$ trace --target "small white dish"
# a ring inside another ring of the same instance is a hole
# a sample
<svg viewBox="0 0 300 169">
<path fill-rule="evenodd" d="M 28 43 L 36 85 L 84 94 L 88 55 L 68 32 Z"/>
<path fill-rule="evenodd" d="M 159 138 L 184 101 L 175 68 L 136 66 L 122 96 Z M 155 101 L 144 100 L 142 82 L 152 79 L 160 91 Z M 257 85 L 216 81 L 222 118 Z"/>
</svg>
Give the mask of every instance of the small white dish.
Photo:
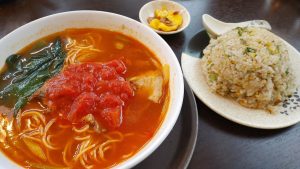
<svg viewBox="0 0 300 169">
<path fill-rule="evenodd" d="M 298 88 L 294 91 L 293 96 L 289 98 L 281 105 L 277 106 L 277 110 L 272 113 L 263 110 L 257 109 L 252 109 L 244 107 L 239 104 L 233 100 L 219 95 L 211 92 L 204 76 L 201 70 L 200 61 L 201 60 L 199 56 L 201 52 L 204 48 L 206 42 L 208 46 L 209 36 L 204 36 L 206 32 L 201 32 L 196 35 L 192 40 L 196 40 L 192 43 L 195 44 L 204 46 L 199 48 L 193 51 L 190 51 L 189 47 L 182 53 L 181 62 L 184 75 L 188 83 L 193 90 L 196 96 L 205 104 L 211 109 L 215 112 L 224 117 L 234 122 L 250 127 L 264 129 L 275 129 L 287 127 L 295 124 L 300 121 L 300 61 L 300 52 L 291 45 L 283 39 L 279 37 L 286 45 L 289 53 L 290 61 L 295 77 L 295 83 Z"/>
<path fill-rule="evenodd" d="M 156 9 L 160 9 L 163 7 L 167 8 L 167 10 L 170 10 L 179 11 L 183 18 L 183 22 L 182 24 L 177 30 L 168 32 L 162 31 L 157 30 L 153 29 L 157 33 L 165 35 L 174 34 L 178 33 L 182 31 L 189 25 L 190 21 L 190 15 L 187 9 L 183 6 L 173 1 L 165 0 L 154 0 L 156 1 L 151 1 L 146 4 L 140 9 L 139 14 L 139 18 L 141 22 L 142 23 L 150 27 L 148 22 L 147 19 L 154 16 L 154 12 Z"/>
</svg>

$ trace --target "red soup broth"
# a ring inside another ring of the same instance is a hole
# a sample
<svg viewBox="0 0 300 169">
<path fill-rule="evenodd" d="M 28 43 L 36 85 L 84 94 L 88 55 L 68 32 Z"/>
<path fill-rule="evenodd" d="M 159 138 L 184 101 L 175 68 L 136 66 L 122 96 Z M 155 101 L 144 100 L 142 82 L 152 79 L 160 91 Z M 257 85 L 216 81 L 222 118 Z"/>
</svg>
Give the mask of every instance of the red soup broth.
<svg viewBox="0 0 300 169">
<path fill-rule="evenodd" d="M 46 159 L 41 159 L 28 148 L 28 144 L 24 143 L 23 137 L 18 137 L 20 130 L 17 130 L 15 119 L 13 123 L 12 131 L 5 131 L 8 133 L 4 142 L 0 142 L 0 150 L 15 162 L 24 167 L 33 168 L 41 168 L 41 166 L 55 166 L 75 168 L 84 168 L 87 166 L 94 168 L 110 168 L 122 162 L 136 154 L 147 142 L 149 142 L 159 128 L 165 116 L 166 111 L 169 104 L 169 86 L 164 76 L 163 66 L 152 51 L 150 50 L 140 42 L 133 38 L 117 32 L 100 29 L 69 29 L 38 40 L 27 46 L 18 53 L 23 56 L 30 57 L 30 53 L 41 45 L 50 43 L 58 37 L 62 40 L 67 56 L 72 48 L 69 44 L 71 40 L 86 46 L 92 45 L 96 50 L 85 55 L 83 51 L 81 56 L 77 58 L 81 64 L 105 64 L 116 60 L 121 61 L 124 65 L 126 70 L 117 75 L 133 87 L 125 90 L 133 90 L 132 96 L 129 91 L 128 97 L 122 100 L 122 122 L 114 122 L 120 124 L 113 127 L 107 127 L 107 125 L 103 125 L 105 129 L 99 133 L 91 131 L 89 136 L 98 144 L 105 141 L 109 138 L 113 140 L 116 138 L 120 140 L 114 142 L 109 149 L 104 152 L 105 159 L 92 160 L 86 157 L 85 166 L 78 160 L 73 160 L 74 154 L 78 148 L 78 144 L 74 143 L 70 144 L 69 150 L 70 154 L 65 155 L 69 165 L 64 162 L 63 155 L 64 147 L 68 146 L 69 142 L 77 136 L 74 131 L 73 127 L 79 128 L 84 126 L 81 124 L 74 124 L 61 116 L 55 111 L 47 109 L 47 105 L 42 105 L 45 98 L 39 99 L 33 99 L 28 102 L 26 106 L 22 108 L 22 113 L 35 109 L 44 110 L 43 114 L 47 123 L 53 119 L 57 119 L 51 126 L 48 131 L 49 135 L 53 135 L 52 142 L 59 148 L 54 150 L 49 149 L 40 142 L 33 140 L 35 144 L 39 145 L 46 155 Z M 162 88 L 162 94 L 158 102 L 149 99 L 149 92 L 140 90 L 128 81 L 133 77 L 146 75 L 150 72 L 155 72 L 164 78 L 164 84 Z M 72 65 L 65 66 L 59 74 L 53 77 L 49 81 L 53 80 Z M 64 101 L 56 98 L 58 105 Z M 86 107 L 82 108 L 77 111 L 84 111 Z M 26 117 L 20 121 L 25 123 Z M 63 129 L 60 126 L 67 126 L 72 125 Z M 78 74 L 78 76 L 84 76 L 84 74 Z M 54 136 L 60 134 L 59 138 Z M 3 115 L 2 122 L 5 119 Z M 5 66 L 2 71 L 5 71 Z"/>
</svg>

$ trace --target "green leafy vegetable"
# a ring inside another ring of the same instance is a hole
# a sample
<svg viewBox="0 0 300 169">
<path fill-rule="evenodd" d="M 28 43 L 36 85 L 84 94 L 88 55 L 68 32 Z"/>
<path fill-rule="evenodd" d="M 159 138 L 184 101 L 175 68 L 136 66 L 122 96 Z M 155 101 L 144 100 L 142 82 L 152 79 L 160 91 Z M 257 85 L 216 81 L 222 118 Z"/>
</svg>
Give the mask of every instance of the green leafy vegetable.
<svg viewBox="0 0 300 169">
<path fill-rule="evenodd" d="M 289 69 L 286 69 L 285 74 L 288 75 L 289 73 Z"/>
<path fill-rule="evenodd" d="M 210 82 L 211 81 L 213 82 L 217 80 L 218 76 L 218 75 L 214 73 L 212 73 L 210 74 L 209 75 Z"/>
<path fill-rule="evenodd" d="M 257 50 L 249 47 L 248 46 L 245 50 L 245 53 L 255 53 L 256 51 Z"/>
<path fill-rule="evenodd" d="M 27 102 L 35 91 L 37 91 L 45 82 L 47 80 L 59 72 L 62 68 L 65 57 L 65 53 L 62 46 L 60 38 L 51 43 L 50 45 L 40 49 L 31 53 L 29 57 L 24 57 L 20 55 L 16 54 L 9 56 L 6 61 L 6 71 L 2 72 L 0 76 L 2 80 L 7 84 L 0 86 L 0 104 L 10 107 L 14 107 L 14 116 L 16 116 L 20 108 L 22 108 Z"/>
<path fill-rule="evenodd" d="M 244 50 L 244 54 L 246 54 L 252 57 L 256 57 L 256 49 L 250 48 L 251 47 L 246 47 L 245 52 Z"/>
<path fill-rule="evenodd" d="M 245 28 L 238 27 L 236 28 L 238 32 L 239 37 L 240 36 L 242 36 L 242 35 L 245 30 Z"/>
</svg>

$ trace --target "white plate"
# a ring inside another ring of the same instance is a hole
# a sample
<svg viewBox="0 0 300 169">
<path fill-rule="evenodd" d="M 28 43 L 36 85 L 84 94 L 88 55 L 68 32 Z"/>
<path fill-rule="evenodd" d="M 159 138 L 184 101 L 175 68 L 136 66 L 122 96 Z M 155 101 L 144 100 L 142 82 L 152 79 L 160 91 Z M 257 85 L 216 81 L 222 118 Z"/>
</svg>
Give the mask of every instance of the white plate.
<svg viewBox="0 0 300 169">
<path fill-rule="evenodd" d="M 192 54 L 188 52 L 183 52 L 181 59 L 181 62 L 184 75 L 188 83 L 193 90 L 196 96 L 206 104 L 207 106 L 220 115 L 230 120 L 243 125 L 256 128 L 267 129 L 274 129 L 287 127 L 295 124 L 300 121 L 300 91 L 296 90 L 292 97 L 288 99 L 287 103 L 284 104 L 284 106 L 278 106 L 278 111 L 271 114 L 266 111 L 262 110 L 245 108 L 233 100 L 221 96 L 213 93 L 210 91 L 200 67 L 200 58 L 196 57 Z M 299 88 L 300 84 L 300 53 L 292 46 L 283 40 L 286 44 L 289 52 L 291 65 L 294 71 L 296 78 L 296 84 Z M 201 40 L 207 41 L 207 37 L 192 38 L 200 41 L 198 44 L 202 44 L 201 43 Z M 203 33 L 200 33 L 196 35 L 203 36 Z M 196 41 L 193 45 L 197 45 Z"/>
</svg>

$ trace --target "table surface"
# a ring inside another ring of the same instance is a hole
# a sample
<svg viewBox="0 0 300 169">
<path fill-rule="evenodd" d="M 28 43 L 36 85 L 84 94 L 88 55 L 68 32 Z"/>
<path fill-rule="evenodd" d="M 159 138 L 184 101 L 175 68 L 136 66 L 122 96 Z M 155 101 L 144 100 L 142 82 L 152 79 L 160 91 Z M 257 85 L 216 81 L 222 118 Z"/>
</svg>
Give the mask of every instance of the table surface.
<svg viewBox="0 0 300 169">
<path fill-rule="evenodd" d="M 199 168 L 206 169 L 215 169 L 223 168 L 238 169 L 242 168 L 246 169 L 259 168 L 265 169 L 270 168 L 275 169 L 300 168 L 300 159 L 300 124 L 288 128 L 277 130 L 262 130 L 241 126 L 223 118 L 215 113 L 197 99 L 197 103 L 199 114 L 199 128 L 197 144 L 192 159 L 188 168 L 193 169 Z M 201 20 L 201 15 L 207 13 L 224 21 L 231 22 L 236 22 L 254 19 L 264 19 L 269 21 L 272 26 L 274 32 L 293 45 L 296 49 L 300 50 L 300 1 L 296 0 L 253 0 L 249 1 L 235 0 L 183 0 L 178 2 L 185 6 L 189 10 L 192 19 L 190 25 L 184 32 L 174 35 L 163 37 L 172 48 L 179 59 L 183 48 L 188 42 L 188 40 L 201 30 L 203 30 L 203 26 Z M 67 0 L 63 1 L 51 0 L 10 0 L 0 4 L 0 38 L 20 26 L 38 18 L 55 13 L 73 10 L 100 10 L 112 12 L 124 15 L 132 18 L 138 20 L 138 15 L 139 9 L 148 1 L 144 0 L 93 0 L 89 1 L 79 0 Z"/>
</svg>

